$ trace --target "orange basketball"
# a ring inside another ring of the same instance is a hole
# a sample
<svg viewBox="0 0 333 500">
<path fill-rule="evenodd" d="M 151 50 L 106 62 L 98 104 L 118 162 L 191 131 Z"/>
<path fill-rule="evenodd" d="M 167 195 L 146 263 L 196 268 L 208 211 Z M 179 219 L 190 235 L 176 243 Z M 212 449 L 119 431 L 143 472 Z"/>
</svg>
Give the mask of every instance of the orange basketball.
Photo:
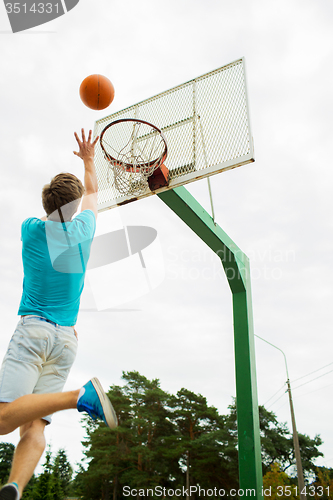
<svg viewBox="0 0 333 500">
<path fill-rule="evenodd" d="M 114 98 L 114 88 L 112 82 L 106 77 L 98 74 L 94 74 L 85 78 L 81 83 L 79 92 L 82 102 L 88 107 L 95 110 L 101 110 L 107 108 L 112 102 Z"/>
</svg>

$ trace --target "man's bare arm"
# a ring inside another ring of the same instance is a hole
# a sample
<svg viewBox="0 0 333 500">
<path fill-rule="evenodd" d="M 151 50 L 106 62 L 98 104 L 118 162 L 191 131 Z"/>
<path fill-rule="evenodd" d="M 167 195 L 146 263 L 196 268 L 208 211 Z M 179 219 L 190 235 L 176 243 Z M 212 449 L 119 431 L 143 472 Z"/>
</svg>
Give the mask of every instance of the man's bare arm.
<svg viewBox="0 0 333 500">
<path fill-rule="evenodd" d="M 88 209 L 92 210 L 97 218 L 97 198 L 98 186 L 96 172 L 94 162 L 94 149 L 99 137 L 97 136 L 93 142 L 91 142 L 92 132 L 90 129 L 88 137 L 86 141 L 84 129 L 81 130 L 82 136 L 82 140 L 80 140 L 76 132 L 74 134 L 79 147 L 79 151 L 73 153 L 83 160 L 85 172 L 84 177 L 85 194 L 84 195 L 81 208 L 82 211 Z"/>
</svg>

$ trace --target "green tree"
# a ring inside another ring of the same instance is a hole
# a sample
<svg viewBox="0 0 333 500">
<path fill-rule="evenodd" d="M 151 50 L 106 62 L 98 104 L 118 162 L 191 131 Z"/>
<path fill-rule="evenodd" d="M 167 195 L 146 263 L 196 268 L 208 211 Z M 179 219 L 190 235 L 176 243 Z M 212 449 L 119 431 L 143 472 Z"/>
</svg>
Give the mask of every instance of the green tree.
<svg viewBox="0 0 333 500">
<path fill-rule="evenodd" d="M 33 500 L 53 500 L 53 488 L 52 465 L 52 454 L 49 446 L 46 453 L 45 461 L 43 465 L 44 470 L 36 479 L 33 491 Z"/>
<path fill-rule="evenodd" d="M 275 414 L 266 410 L 263 406 L 259 406 L 259 414 L 261 437 L 262 463 L 263 463 L 263 474 L 265 474 L 271 470 L 271 466 L 277 462 L 284 471 L 290 463 L 291 444 L 290 437 L 290 433 L 286 423 L 279 423 Z"/>
<path fill-rule="evenodd" d="M 123 499 L 122 488 L 126 485 L 136 489 L 152 489 L 157 486 L 171 488 L 176 485 L 186 486 L 199 484 L 203 488 L 219 487 L 227 490 L 238 487 L 237 417 L 235 403 L 230 406 L 228 415 L 220 415 L 214 407 L 208 405 L 205 397 L 183 388 L 174 396 L 162 390 L 158 379 L 150 380 L 134 371 L 123 373 L 124 387 L 112 386 L 108 394 L 112 401 L 117 415 L 119 425 L 117 429 L 111 430 L 102 423 L 94 422 L 88 416 L 84 419 L 87 435 L 84 444 L 87 464 L 81 467 L 75 477 L 74 484 L 76 494 L 87 500 L 118 500 Z M 292 437 L 286 425 L 279 423 L 274 413 L 268 411 L 260 406 L 259 411 L 262 445 L 262 459 L 264 473 L 275 473 L 271 469 L 274 463 L 278 463 L 280 477 L 289 478 L 290 484 L 296 484 L 292 474 L 295 461 L 293 451 Z M 317 447 L 322 443 L 319 435 L 312 439 L 307 436 L 300 434 L 301 453 L 305 472 L 309 475 L 313 474 L 315 458 L 321 455 Z M 286 470 L 290 474 L 283 477 Z"/>
<path fill-rule="evenodd" d="M 293 438 L 288 428 L 286 423 L 279 423 L 275 414 L 266 410 L 263 406 L 259 406 L 259 414 L 261 437 L 261 446 L 262 454 L 263 474 L 266 474 L 270 469 L 272 464 L 278 463 L 282 471 L 287 472 L 291 477 L 296 476 L 296 461 L 294 451 Z M 303 469 L 305 477 L 309 478 L 313 477 L 317 466 L 314 463 L 315 459 L 324 455 L 317 449 L 323 442 L 318 434 L 313 438 L 301 433 L 298 434 Z M 231 413 L 231 417 L 234 422 L 235 428 L 237 430 L 236 404 L 230 405 Z"/>
<path fill-rule="evenodd" d="M 3 442 L 1 443 L 0 444 L 0 484 L 5 484 L 9 476 L 12 461 L 15 449 L 15 446 L 11 443 Z"/>
<path fill-rule="evenodd" d="M 291 478 L 283 471 L 281 469 L 278 463 L 273 463 L 269 469 L 266 473 L 263 478 L 263 484 L 264 498 L 272 500 L 279 500 L 282 498 L 287 498 L 291 500 L 295 500 L 299 498 L 298 491 L 297 487 L 291 482 Z"/>
<path fill-rule="evenodd" d="M 318 450 L 318 448 L 323 442 L 319 435 L 317 435 L 313 438 L 311 438 L 307 435 L 298 433 L 300 451 L 303 468 L 306 477 L 309 479 L 314 476 L 317 469 L 317 467 L 314 463 L 315 459 L 319 457 L 323 457 L 323 453 Z M 290 438 L 290 443 L 292 451 L 291 455 L 290 460 L 291 465 L 295 464 L 296 460 L 293 446 L 292 442 L 292 438 Z"/>
<path fill-rule="evenodd" d="M 218 487 L 231 488 L 238 487 L 237 459 L 233 461 L 237 456 L 236 440 L 228 426 L 229 422 L 227 418 L 219 415 L 215 407 L 208 406 L 206 398 L 183 388 L 171 400 L 171 406 L 173 410 L 173 419 L 177 426 L 178 433 L 177 440 L 172 446 L 174 453 L 178 454 L 179 463 L 185 475 L 185 487 L 198 484 L 203 487 Z"/>
<path fill-rule="evenodd" d="M 165 438 L 168 433 L 172 432 L 174 427 L 169 418 L 170 411 L 167 407 L 169 395 L 160 389 L 158 380 L 150 380 L 136 372 L 123 373 L 123 378 L 126 382 L 124 387 L 112 386 L 108 394 L 111 399 L 118 418 L 118 428 L 112 431 L 102 424 L 97 425 L 86 419 L 87 440 L 83 443 L 86 448 L 85 454 L 89 462 L 86 472 L 81 470 L 75 479 L 76 487 L 81 490 L 84 497 L 94 499 L 102 495 L 107 500 L 111 495 L 115 499 L 120 493 L 123 485 L 132 485 L 132 487 L 153 487 L 162 483 L 167 483 L 171 468 L 170 459 L 165 456 Z M 174 470 L 178 469 L 178 462 L 174 460 Z"/>
<path fill-rule="evenodd" d="M 117 386 L 113 386 L 108 393 L 116 413 L 118 421 L 118 426 L 116 430 L 111 430 L 103 424 L 97 424 L 89 418 L 85 418 L 85 426 L 87 434 L 87 439 L 82 443 L 86 449 L 85 454 L 86 458 L 89 462 L 86 471 L 82 466 L 74 481 L 76 492 L 84 497 L 92 500 L 99 499 L 102 494 L 105 499 L 109 498 L 112 491 L 112 495 L 115 499 L 117 495 L 119 473 L 128 467 L 129 454 L 131 438 L 130 417 L 130 401 L 124 393 L 122 388 Z"/>
<path fill-rule="evenodd" d="M 61 476 L 61 462 L 60 464 L 61 459 L 59 453 L 58 453 L 54 460 L 54 461 L 52 465 L 52 476 L 51 487 L 52 499 L 55 500 L 63 500 L 64 496 L 65 496 L 63 488 L 63 482 Z"/>
<path fill-rule="evenodd" d="M 131 439 L 130 446 L 130 463 L 123 475 L 123 480 L 139 488 L 153 488 L 158 485 L 167 486 L 170 473 L 177 463 L 165 455 L 165 443 L 166 437 L 175 434 L 174 426 L 171 420 L 172 415 L 169 407 L 170 395 L 160 388 L 160 383 L 158 379 L 150 380 L 134 371 L 123 374 L 123 379 L 127 382 L 123 389 L 131 403 L 130 418 Z"/>
<path fill-rule="evenodd" d="M 62 448 L 58 451 L 54 459 L 53 459 L 50 445 L 46 452 L 45 461 L 43 465 L 43 471 L 35 480 L 31 495 L 27 492 L 24 498 L 34 500 L 63 500 L 69 491 L 72 473 L 72 469 L 67 458 L 66 453 Z"/>
<path fill-rule="evenodd" d="M 322 500 L 333 500 L 333 469 L 329 469 L 325 467 L 318 467 L 316 470 L 316 477 L 315 481 L 311 485 L 313 489 L 308 491 L 311 491 L 311 496 L 317 500 L 320 498 Z"/>
<path fill-rule="evenodd" d="M 58 489 L 60 488 L 64 496 L 68 496 L 70 489 L 71 481 L 73 470 L 67 458 L 66 453 L 64 449 L 59 449 L 54 461 L 52 469 L 53 471 L 53 475 L 57 477 L 56 483 L 59 483 Z"/>
<path fill-rule="evenodd" d="M 70 492 L 70 496 L 75 496 L 75 495 L 82 498 L 84 497 L 85 485 L 85 477 L 86 471 L 82 464 L 77 464 L 77 470 L 74 471 L 74 478 L 71 484 Z"/>
</svg>

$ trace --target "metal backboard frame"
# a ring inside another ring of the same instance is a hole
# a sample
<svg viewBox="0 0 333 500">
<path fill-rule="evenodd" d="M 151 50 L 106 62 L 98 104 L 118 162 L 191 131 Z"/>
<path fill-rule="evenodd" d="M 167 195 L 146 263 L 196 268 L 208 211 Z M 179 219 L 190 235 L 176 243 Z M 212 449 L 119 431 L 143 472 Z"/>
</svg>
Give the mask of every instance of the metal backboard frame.
<svg viewBox="0 0 333 500">
<path fill-rule="evenodd" d="M 219 257 L 226 273 L 233 297 L 238 439 L 239 471 L 240 487 L 243 491 L 250 490 L 255 500 L 263 500 L 259 417 L 256 376 L 249 260 L 245 255 L 185 188 L 183 184 L 252 162 L 254 158 L 253 143 L 250 124 L 245 74 L 244 59 L 240 59 L 228 65 L 169 90 L 96 122 L 95 134 L 99 135 L 107 124 L 121 118 L 135 118 L 151 122 L 162 130 L 167 140 L 169 153 L 165 163 L 171 173 L 169 185 L 155 191 L 159 198 L 195 232 Z M 140 198 L 121 196 L 112 183 L 112 173 L 98 143 L 95 156 L 99 186 L 99 211 L 136 200 Z M 144 197 L 155 193 L 147 189 L 140 197 Z"/>
<path fill-rule="evenodd" d="M 169 170 L 169 185 L 152 192 L 149 188 L 139 197 L 131 195 L 127 196 L 118 192 L 113 183 L 113 174 L 99 144 L 96 145 L 95 162 L 99 187 L 98 210 L 102 211 L 144 197 L 237 167 L 254 161 L 254 150 L 250 122 L 244 57 L 231 63 L 143 101 L 96 121 L 94 131 L 94 135 L 99 135 L 107 124 L 122 118 L 135 118 L 151 122 L 162 130 L 168 143 L 168 156 L 165 163 Z"/>
</svg>

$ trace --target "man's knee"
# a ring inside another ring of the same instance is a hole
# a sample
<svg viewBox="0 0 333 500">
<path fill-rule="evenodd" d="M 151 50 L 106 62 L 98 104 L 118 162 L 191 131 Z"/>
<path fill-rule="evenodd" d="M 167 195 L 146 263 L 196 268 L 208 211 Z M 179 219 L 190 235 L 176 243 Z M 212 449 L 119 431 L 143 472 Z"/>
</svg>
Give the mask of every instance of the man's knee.
<svg viewBox="0 0 333 500">
<path fill-rule="evenodd" d="M 33 434 L 39 435 L 44 434 L 44 430 L 47 423 L 45 420 L 39 419 L 25 424 L 20 427 L 20 437 L 22 437 L 27 433 L 30 435 L 35 435 Z"/>
<path fill-rule="evenodd" d="M 7 426 L 4 422 L 2 417 L 2 413 L 4 409 L 8 403 L 0 403 L 0 435 L 4 435 L 9 433 L 10 431 L 7 427 Z"/>
</svg>

